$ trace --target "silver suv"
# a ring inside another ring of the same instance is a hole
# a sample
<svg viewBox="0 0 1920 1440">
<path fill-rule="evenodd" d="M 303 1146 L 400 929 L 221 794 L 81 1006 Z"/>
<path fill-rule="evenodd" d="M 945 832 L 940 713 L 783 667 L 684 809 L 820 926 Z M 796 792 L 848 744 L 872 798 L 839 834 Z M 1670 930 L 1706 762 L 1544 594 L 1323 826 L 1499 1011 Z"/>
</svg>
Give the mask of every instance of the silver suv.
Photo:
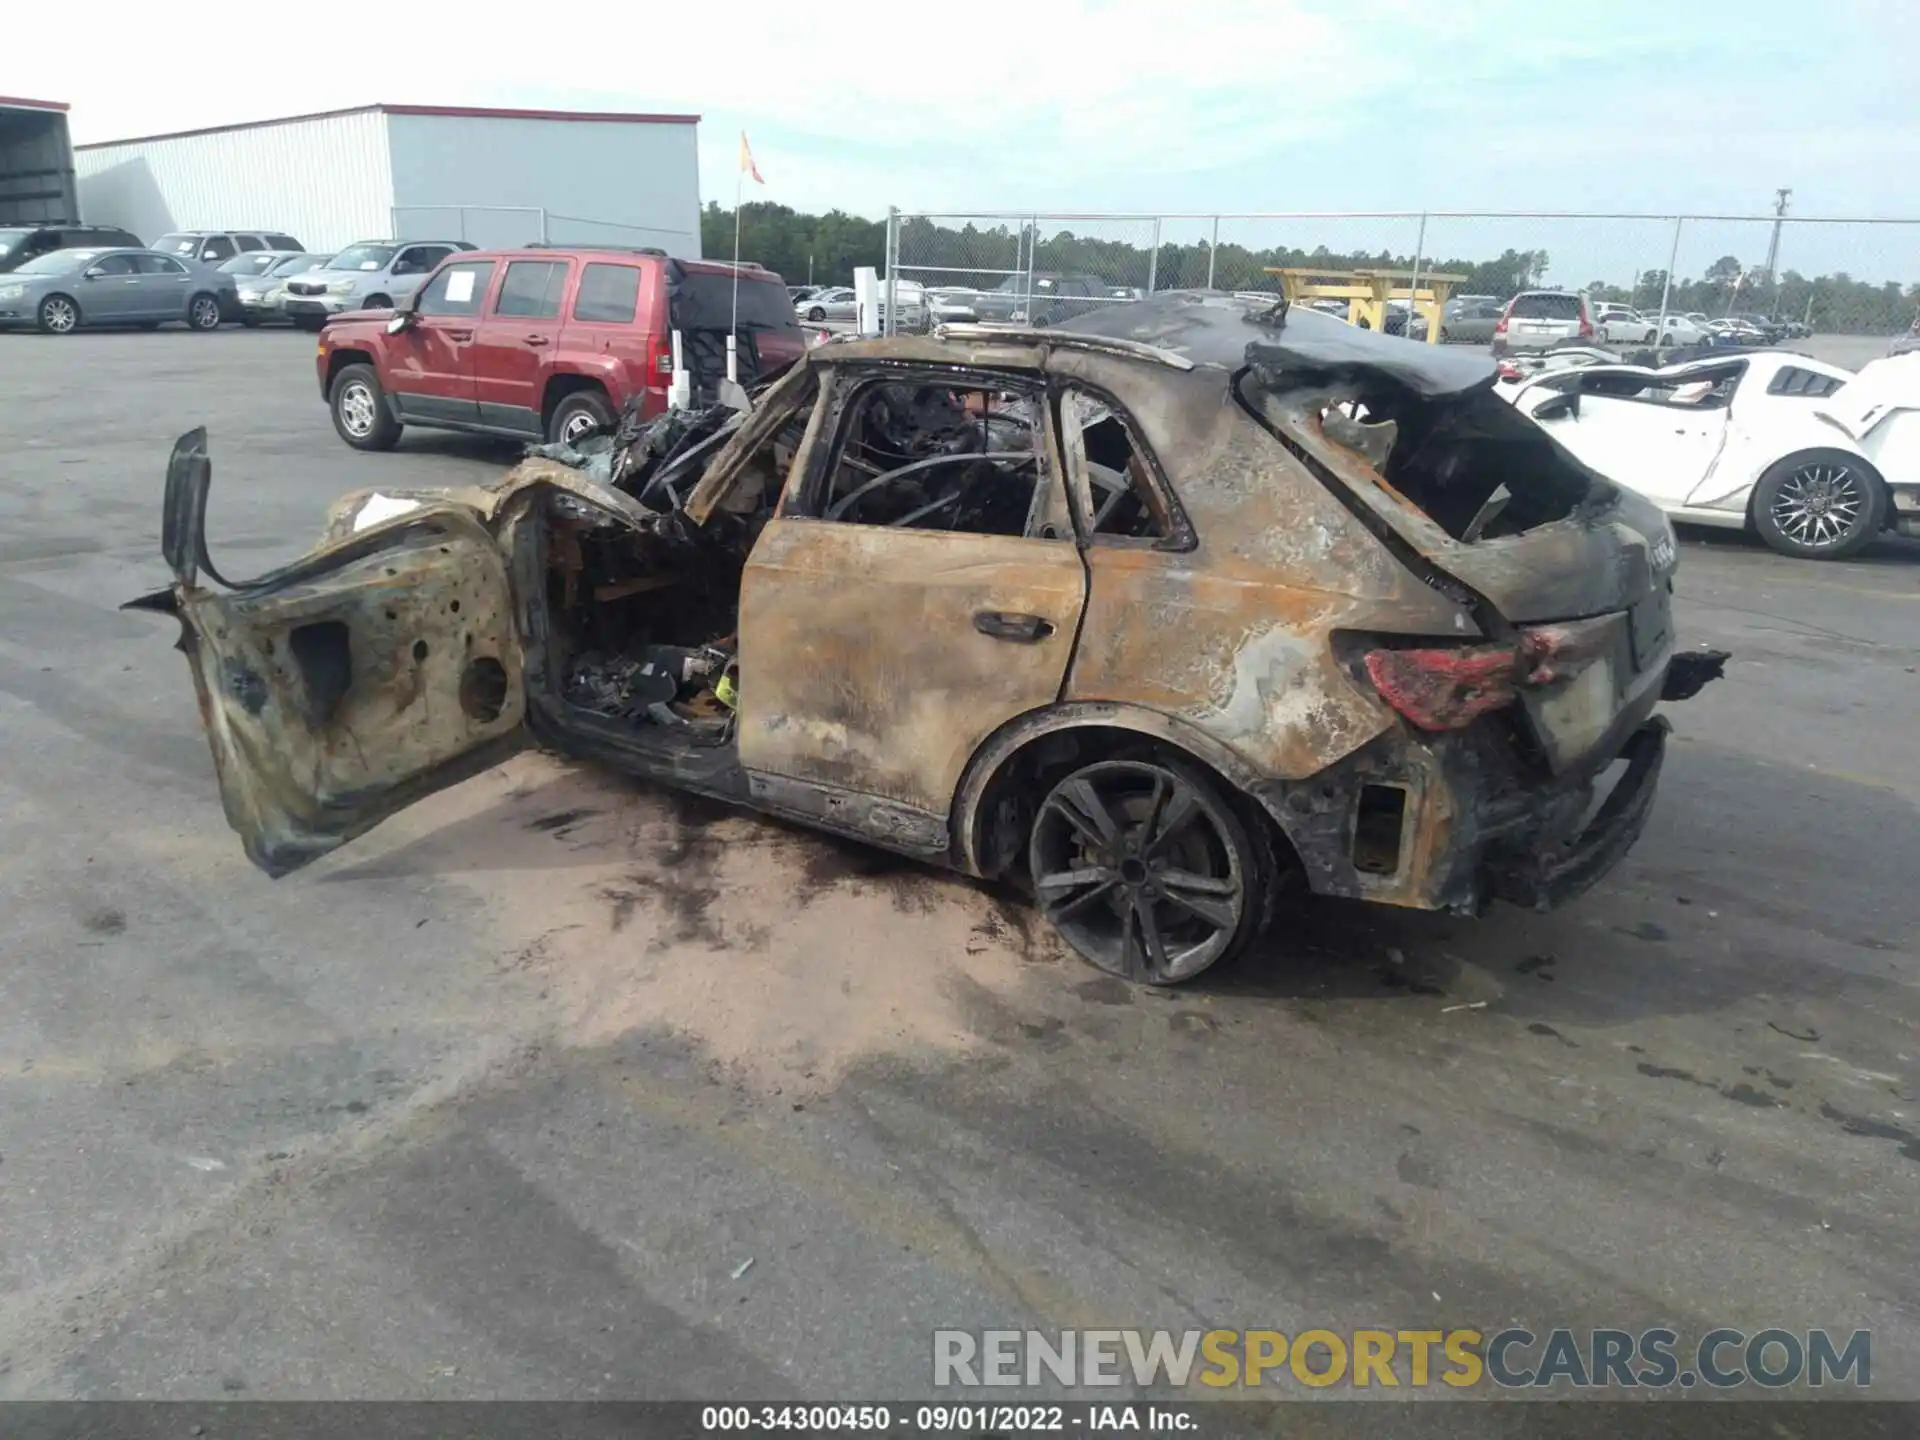
<svg viewBox="0 0 1920 1440">
<path fill-rule="evenodd" d="M 1595 329 L 1592 314 L 1584 295 L 1561 291 L 1536 290 L 1520 292 L 1509 301 L 1493 332 L 1492 351 L 1495 356 L 1546 350 L 1565 343 L 1595 339 Z"/>
<path fill-rule="evenodd" d="M 170 232 L 155 240 L 149 248 L 189 262 L 217 266 L 239 254 L 267 250 L 299 252 L 305 248 L 296 238 L 283 232 L 264 230 L 243 231 L 194 231 Z"/>
<path fill-rule="evenodd" d="M 476 246 L 467 242 L 425 242 L 397 240 L 375 240 L 356 243 L 339 252 L 323 267 L 288 281 L 282 311 L 299 328 L 318 331 L 329 317 L 350 310 L 395 308 L 413 295 L 446 257 L 456 251 L 472 251 Z"/>
</svg>

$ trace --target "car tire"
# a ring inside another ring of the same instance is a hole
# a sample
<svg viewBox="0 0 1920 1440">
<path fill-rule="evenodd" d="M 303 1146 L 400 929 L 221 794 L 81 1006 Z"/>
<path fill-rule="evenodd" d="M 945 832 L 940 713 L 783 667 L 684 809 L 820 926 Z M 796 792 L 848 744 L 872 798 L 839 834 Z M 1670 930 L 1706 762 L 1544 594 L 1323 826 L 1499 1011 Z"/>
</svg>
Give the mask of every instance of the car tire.
<svg viewBox="0 0 1920 1440">
<path fill-rule="evenodd" d="M 308 333 L 317 333 L 324 328 L 325 318 L 321 317 L 301 314 L 290 317 L 291 322 L 296 329 Z"/>
<path fill-rule="evenodd" d="M 186 313 L 186 322 L 189 329 L 201 332 L 217 330 L 222 320 L 218 298 L 208 292 L 200 292 L 190 299 Z"/>
<path fill-rule="evenodd" d="M 554 409 L 548 425 L 548 439 L 550 443 L 576 443 L 595 431 L 613 428 L 615 419 L 611 406 L 599 391 L 580 390 L 565 396 Z"/>
<path fill-rule="evenodd" d="M 363 304 L 361 308 L 365 310 L 392 309 L 394 303 L 391 297 L 383 294 L 377 294 L 369 297 Z"/>
<path fill-rule="evenodd" d="M 258 328 L 263 323 L 261 317 L 251 314 L 243 313 L 240 319 L 242 326 L 246 328 Z"/>
<path fill-rule="evenodd" d="M 823 322 L 826 318 L 826 313 L 823 307 L 813 306 L 806 313 L 806 319 L 814 323 Z"/>
<path fill-rule="evenodd" d="M 1831 560 L 1849 558 L 1871 543 L 1884 526 L 1888 502 L 1887 487 L 1878 472 L 1860 457 L 1838 449 L 1812 449 L 1786 456 L 1768 469 L 1755 487 L 1751 502 L 1751 524 L 1767 546 L 1792 558 Z"/>
<path fill-rule="evenodd" d="M 44 297 L 36 311 L 37 327 L 45 334 L 67 334 L 80 327 L 83 317 L 78 302 L 63 294 L 55 293 Z"/>
<path fill-rule="evenodd" d="M 334 378 L 329 390 L 329 408 L 337 432 L 345 443 L 358 450 L 377 451 L 392 450 L 400 436 L 403 427 L 393 416 L 373 368 L 362 363 L 344 366 Z"/>
<path fill-rule="evenodd" d="M 1151 752 L 1084 765 L 1060 777 L 1035 811 L 1027 846 L 1028 873 L 1038 908 L 1069 947 L 1095 966 L 1128 980 L 1157 985 L 1182 983 L 1243 951 L 1266 923 L 1276 870 L 1270 838 L 1258 821 L 1250 826 L 1210 773 L 1183 759 Z"/>
<path fill-rule="evenodd" d="M 1451 343 L 1453 338 L 1450 331 L 1444 326 L 1442 326 L 1439 333 L 1439 343 L 1444 345 Z"/>
</svg>

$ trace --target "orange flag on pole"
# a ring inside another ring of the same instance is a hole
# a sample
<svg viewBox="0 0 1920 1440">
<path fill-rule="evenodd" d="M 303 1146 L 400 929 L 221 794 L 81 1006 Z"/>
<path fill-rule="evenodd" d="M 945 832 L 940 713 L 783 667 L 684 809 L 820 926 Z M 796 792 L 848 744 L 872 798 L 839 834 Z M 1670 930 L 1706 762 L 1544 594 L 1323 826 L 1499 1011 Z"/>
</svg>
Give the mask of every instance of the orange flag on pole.
<svg viewBox="0 0 1920 1440">
<path fill-rule="evenodd" d="M 739 168 L 742 173 L 749 175 L 758 184 L 764 185 L 765 181 L 758 170 L 750 149 L 746 133 L 742 130 L 740 141 Z"/>
</svg>

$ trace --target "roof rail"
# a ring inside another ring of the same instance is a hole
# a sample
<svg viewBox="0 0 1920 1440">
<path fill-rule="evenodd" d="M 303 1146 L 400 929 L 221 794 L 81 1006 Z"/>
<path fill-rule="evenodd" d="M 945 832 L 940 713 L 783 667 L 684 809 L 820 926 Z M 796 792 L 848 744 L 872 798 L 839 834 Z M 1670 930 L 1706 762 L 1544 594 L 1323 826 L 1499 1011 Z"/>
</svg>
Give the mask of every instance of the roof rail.
<svg viewBox="0 0 1920 1440">
<path fill-rule="evenodd" d="M 965 341 L 995 341 L 1063 346 L 1102 351 L 1155 362 L 1180 370 L 1193 370 L 1196 364 L 1190 359 L 1166 348 L 1130 339 L 1078 332 L 1053 327 L 1035 328 L 1022 325 L 981 323 L 961 323 L 936 326 L 933 332 L 935 338 Z"/>
<path fill-rule="evenodd" d="M 562 250 L 593 250 L 644 255 L 664 258 L 668 253 L 662 248 L 586 242 L 567 242 L 533 241 L 520 248 L 535 250 L 553 249 Z"/>
</svg>

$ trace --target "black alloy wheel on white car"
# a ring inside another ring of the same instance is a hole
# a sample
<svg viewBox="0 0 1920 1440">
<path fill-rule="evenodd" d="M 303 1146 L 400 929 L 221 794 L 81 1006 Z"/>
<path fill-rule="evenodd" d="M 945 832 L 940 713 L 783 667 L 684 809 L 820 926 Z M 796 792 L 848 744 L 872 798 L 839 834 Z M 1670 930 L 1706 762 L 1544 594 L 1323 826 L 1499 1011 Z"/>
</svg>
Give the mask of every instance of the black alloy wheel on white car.
<svg viewBox="0 0 1920 1440">
<path fill-rule="evenodd" d="M 1782 459 L 1765 472 L 1756 486 L 1752 502 L 1752 522 L 1761 539 L 1777 552 L 1797 558 L 1840 559 L 1856 554 L 1874 539 L 1885 523 L 1888 494 L 1880 475 L 1858 457 L 1841 450 L 1808 450 Z"/>
</svg>

